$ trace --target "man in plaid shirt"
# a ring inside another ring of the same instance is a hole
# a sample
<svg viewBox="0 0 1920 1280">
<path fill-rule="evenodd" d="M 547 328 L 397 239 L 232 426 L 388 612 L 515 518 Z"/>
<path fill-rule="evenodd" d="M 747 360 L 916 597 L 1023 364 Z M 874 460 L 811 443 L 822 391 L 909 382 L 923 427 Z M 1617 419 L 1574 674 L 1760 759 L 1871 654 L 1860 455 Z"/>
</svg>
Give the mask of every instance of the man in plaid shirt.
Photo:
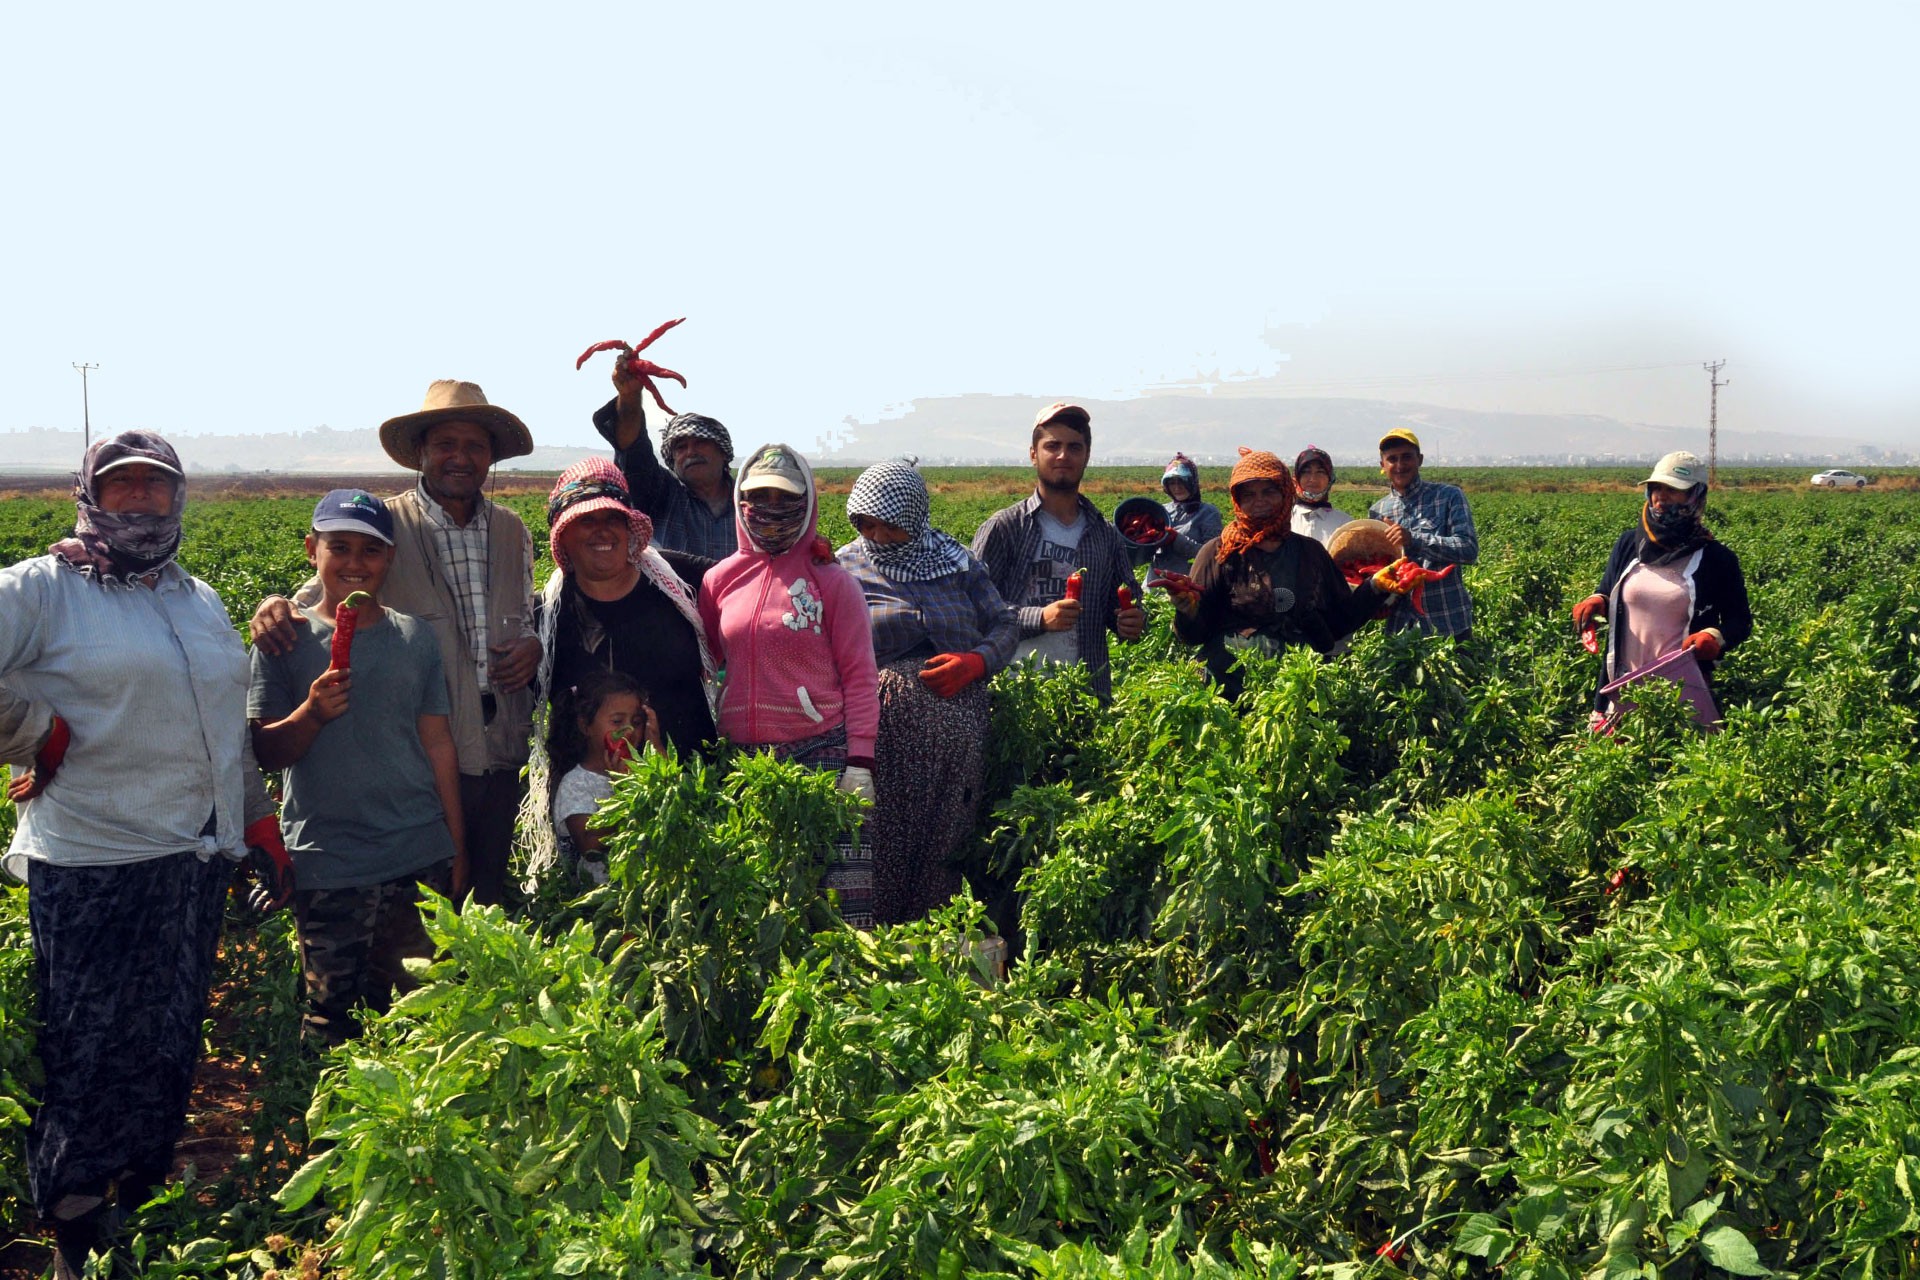
<svg viewBox="0 0 1920 1280">
<path fill-rule="evenodd" d="M 1392 488 L 1389 494 L 1370 505 L 1369 516 L 1388 523 L 1390 539 L 1400 552 L 1430 570 L 1476 563 L 1479 540 L 1463 490 L 1452 485 L 1420 479 L 1423 457 L 1418 439 L 1412 431 L 1397 427 L 1380 440 L 1381 468 Z M 1423 617 L 1404 598 L 1383 623 L 1389 632 L 1417 626 L 1430 633 L 1466 638 L 1472 626 L 1472 602 L 1459 571 L 1425 586 Z"/>
<path fill-rule="evenodd" d="M 971 550 L 988 570 L 1000 594 L 1016 607 L 1022 638 L 1014 656 L 1087 665 L 1094 690 L 1104 699 L 1111 693 L 1107 631 L 1130 643 L 1143 633 L 1147 616 L 1138 603 L 1140 591 L 1123 538 L 1078 490 L 1090 457 L 1090 414 L 1081 406 L 1056 402 L 1037 416 L 1029 452 L 1038 480 L 1033 496 L 990 517 L 976 531 Z M 1075 569 L 1084 570 L 1079 600 L 1066 600 L 1065 580 Z M 1136 603 L 1120 609 L 1116 593 L 1125 584 Z"/>
</svg>

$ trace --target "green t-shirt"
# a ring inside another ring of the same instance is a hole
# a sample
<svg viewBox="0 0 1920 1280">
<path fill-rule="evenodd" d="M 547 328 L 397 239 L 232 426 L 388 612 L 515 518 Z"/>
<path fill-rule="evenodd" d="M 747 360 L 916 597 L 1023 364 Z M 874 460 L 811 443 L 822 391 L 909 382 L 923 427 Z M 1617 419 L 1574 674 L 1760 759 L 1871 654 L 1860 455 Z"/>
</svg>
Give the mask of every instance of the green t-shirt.
<svg viewBox="0 0 1920 1280">
<path fill-rule="evenodd" d="M 409 875 L 455 855 L 452 840 L 417 726 L 418 716 L 449 714 L 449 701 L 437 643 L 430 629 L 411 616 L 388 610 L 384 621 L 357 629 L 353 642 L 351 691 L 347 711 L 321 728 L 308 753 L 286 770 L 282 826 L 300 890 L 374 885 Z M 332 622 L 309 612 L 296 619 L 297 641 L 292 653 L 274 658 L 254 648 L 248 717 L 268 724 L 285 718 L 306 699 L 312 682 L 329 667 Z"/>
</svg>

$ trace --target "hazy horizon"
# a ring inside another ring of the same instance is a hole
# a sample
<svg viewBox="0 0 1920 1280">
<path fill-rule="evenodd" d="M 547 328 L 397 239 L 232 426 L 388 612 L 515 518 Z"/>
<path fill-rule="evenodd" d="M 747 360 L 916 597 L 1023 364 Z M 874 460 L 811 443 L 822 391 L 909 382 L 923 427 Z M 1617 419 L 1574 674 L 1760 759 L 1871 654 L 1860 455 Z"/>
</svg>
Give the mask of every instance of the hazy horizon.
<svg viewBox="0 0 1920 1280">
<path fill-rule="evenodd" d="M 1709 360 L 1726 359 L 1722 430 L 1920 443 L 1920 373 L 1913 367 L 1920 257 L 1905 223 L 1915 180 L 1896 162 L 1920 94 L 1905 66 L 1920 11 L 1886 2 L 1812 12 L 1783 4 L 1607 7 L 1223 4 L 1189 7 L 980 4 L 951 15 L 876 4 L 542 9 L 436 2 L 295 12 L 219 3 L 178 12 L 110 3 L 80 32 L 67 9 L 23 8 L 11 27 L 7 305 L 0 319 L 0 428 L 80 426 L 80 362 L 89 362 L 92 424 L 211 434 L 370 426 L 416 407 L 433 377 L 471 378 L 552 446 L 593 446 L 588 414 L 608 395 L 609 355 L 573 369 L 586 345 L 687 316 L 650 354 L 690 379 L 667 400 L 727 421 L 739 444 L 816 441 L 922 401 L 973 394 L 1119 401 L 1207 389 L 1212 396 L 1369 397 L 1491 412 L 1577 414 L 1703 429 Z"/>
</svg>

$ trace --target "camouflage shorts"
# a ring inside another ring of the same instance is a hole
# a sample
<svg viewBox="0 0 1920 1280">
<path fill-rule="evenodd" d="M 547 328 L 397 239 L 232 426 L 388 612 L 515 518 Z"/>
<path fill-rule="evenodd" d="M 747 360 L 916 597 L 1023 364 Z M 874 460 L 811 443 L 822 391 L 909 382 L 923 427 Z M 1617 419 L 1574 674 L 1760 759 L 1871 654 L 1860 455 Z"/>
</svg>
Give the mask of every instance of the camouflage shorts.
<svg viewBox="0 0 1920 1280">
<path fill-rule="evenodd" d="M 393 997 L 417 986 L 403 965 L 408 957 L 430 957 L 433 950 L 418 913 L 419 886 L 423 883 L 441 893 L 449 891 L 452 862 L 443 861 L 410 875 L 374 885 L 297 891 L 292 902 L 298 930 L 307 1007 L 302 1020 L 302 1039 L 320 1049 L 340 1044 L 359 1034 L 353 1011 L 362 1005 L 381 1013 L 390 1007 Z"/>
</svg>

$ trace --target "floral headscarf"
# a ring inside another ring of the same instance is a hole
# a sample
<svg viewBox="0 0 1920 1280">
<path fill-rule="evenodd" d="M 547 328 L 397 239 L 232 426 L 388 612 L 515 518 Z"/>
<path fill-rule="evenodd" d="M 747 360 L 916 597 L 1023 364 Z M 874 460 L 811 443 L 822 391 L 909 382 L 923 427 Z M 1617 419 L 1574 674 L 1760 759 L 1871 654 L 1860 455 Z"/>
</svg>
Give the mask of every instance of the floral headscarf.
<svg viewBox="0 0 1920 1280">
<path fill-rule="evenodd" d="M 94 443 L 87 451 L 73 490 L 76 502 L 75 536 L 51 544 L 49 552 L 68 567 L 103 584 L 128 584 L 171 563 L 179 547 L 185 492 L 182 466 L 172 446 L 156 433 L 132 429 Z M 173 501 L 167 514 L 104 511 L 97 503 L 99 477 L 106 469 L 140 462 L 173 476 Z"/>
</svg>

